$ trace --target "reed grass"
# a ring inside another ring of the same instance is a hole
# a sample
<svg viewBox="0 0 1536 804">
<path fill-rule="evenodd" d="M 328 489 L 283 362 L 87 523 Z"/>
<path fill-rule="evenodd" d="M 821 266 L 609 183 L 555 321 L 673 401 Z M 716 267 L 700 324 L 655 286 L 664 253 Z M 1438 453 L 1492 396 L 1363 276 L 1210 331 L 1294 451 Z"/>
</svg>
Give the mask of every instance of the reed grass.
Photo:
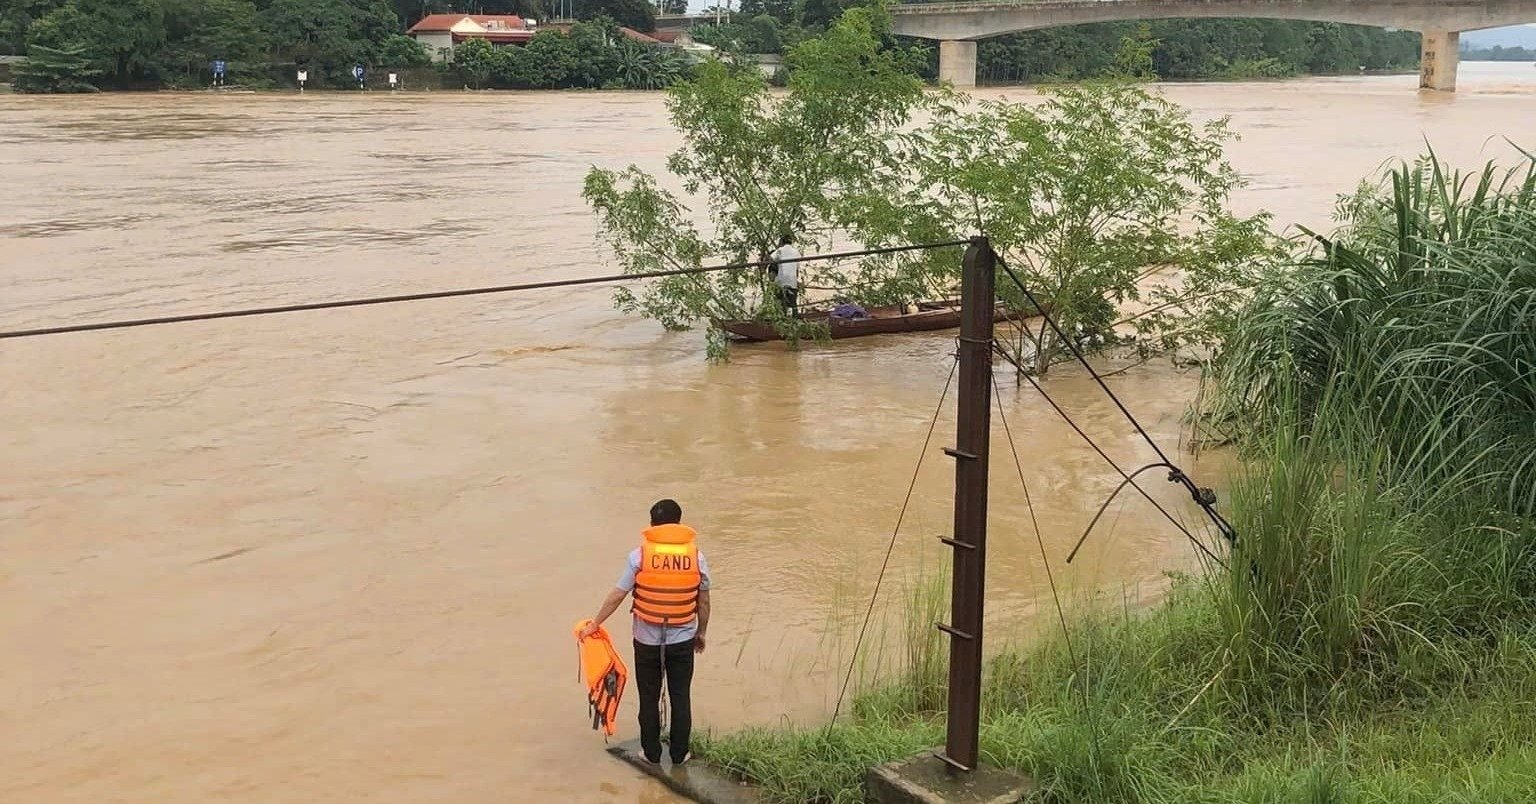
<svg viewBox="0 0 1536 804">
<path fill-rule="evenodd" d="M 1536 802 L 1536 169 L 1453 173 L 1431 155 L 1354 194 L 1340 206 L 1344 227 L 1259 287 L 1209 376 L 1216 407 L 1246 456 L 1231 483 L 1230 511 L 1241 538 L 1226 570 L 1180 581 L 1155 608 L 1140 612 L 1092 607 L 1073 612 L 1071 650 L 1060 635 L 994 658 L 984 677 L 982 749 L 988 761 L 1033 775 L 1038 802 Z M 870 765 L 936 745 L 942 740 L 943 658 L 928 638 L 934 599 L 917 588 L 908 604 L 910 656 L 878 685 L 866 686 L 850 718 L 830 728 L 752 731 L 704 740 L 702 753 L 785 801 L 862 801 L 861 777 Z"/>
</svg>

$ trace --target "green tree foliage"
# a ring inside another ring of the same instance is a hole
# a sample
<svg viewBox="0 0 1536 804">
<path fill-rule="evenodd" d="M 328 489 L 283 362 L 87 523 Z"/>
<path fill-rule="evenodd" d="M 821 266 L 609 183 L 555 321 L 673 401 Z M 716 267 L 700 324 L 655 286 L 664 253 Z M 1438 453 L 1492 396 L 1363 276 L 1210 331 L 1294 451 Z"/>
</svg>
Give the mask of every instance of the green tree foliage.
<svg viewBox="0 0 1536 804">
<path fill-rule="evenodd" d="M 820 30 L 828 26 L 849 8 L 861 4 L 859 0 L 796 0 L 794 7 L 796 17 L 805 28 Z"/>
<path fill-rule="evenodd" d="M 27 44 L 69 51 L 79 46 L 90 60 L 91 66 L 106 83 L 122 85 L 151 79 L 155 76 L 166 40 L 163 7 L 153 0 L 72 0 L 67 4 L 54 10 L 33 25 Z"/>
<path fill-rule="evenodd" d="M 26 43 L 29 48 L 36 46 L 58 49 L 65 49 L 77 46 L 86 48 L 85 27 L 88 22 L 78 6 L 72 3 L 57 7 L 38 19 L 29 27 L 26 38 Z"/>
<path fill-rule="evenodd" d="M 508 47 L 502 50 L 520 55 L 526 74 L 526 87 L 537 89 L 549 89 L 568 86 L 570 77 L 576 74 L 582 57 L 574 43 L 566 34 L 551 30 L 538 32 L 521 52 Z"/>
<path fill-rule="evenodd" d="M 98 73 L 81 45 L 62 50 L 34 44 L 29 50 L 29 60 L 17 70 L 15 76 L 15 87 L 18 91 L 40 93 L 76 93 L 93 92 L 97 89 L 89 80 Z"/>
<path fill-rule="evenodd" d="M 568 36 L 576 57 L 575 66 L 567 76 L 568 86 L 579 88 L 598 88 L 613 82 L 617 72 L 618 53 L 615 46 L 621 38 L 616 24 L 606 17 L 600 17 L 588 22 L 578 23 L 571 27 Z"/>
<path fill-rule="evenodd" d="M 913 169 L 901 195 L 870 200 L 870 208 L 890 218 L 883 231 L 920 233 L 924 238 L 955 239 L 979 231 L 989 233 L 995 247 L 1080 347 L 1090 348 L 1120 342 L 1122 328 L 1135 332 L 1138 344 L 1160 351 L 1191 344 L 1207 345 L 1227 318 L 1256 259 L 1269 248 L 1267 217 L 1237 218 L 1228 211 L 1229 194 L 1241 181 L 1222 155 L 1230 136 L 1224 120 L 1196 126 L 1181 108 L 1131 83 L 1117 81 L 1060 88 L 1039 105 L 993 102 L 968 105 L 965 97 L 939 104 L 930 123 L 903 139 L 898 158 Z M 1051 330 L 1032 331 L 1034 371 L 1042 375 L 1062 351 Z M 1003 295 L 1022 296 L 1009 282 L 999 282 Z"/>
<path fill-rule="evenodd" d="M 476 88 L 537 89 L 574 88 L 615 88 L 662 89 L 688 74 L 689 62 L 674 51 L 640 44 L 625 37 L 611 19 L 599 18 L 594 21 L 574 24 L 568 34 L 553 30 L 540 31 L 525 47 L 495 47 L 482 40 L 472 40 L 455 47 L 452 65 L 467 86 Z"/>
<path fill-rule="evenodd" d="M 388 37 L 382 44 L 380 50 L 380 63 L 392 67 L 403 67 L 424 66 L 431 63 L 431 56 L 424 45 L 410 37 L 398 34 Z"/>
<path fill-rule="evenodd" d="M 610 19 L 618 25 L 642 32 L 655 31 L 655 6 L 648 0 L 577 0 L 574 13 L 577 19 L 586 21 L 601 18 Z"/>
<path fill-rule="evenodd" d="M 322 78 L 337 83 L 347 84 L 351 67 L 356 64 L 378 64 L 384 41 L 399 32 L 400 22 L 386 0 L 272 0 L 261 14 L 273 49 L 282 56 L 319 71 Z"/>
<path fill-rule="evenodd" d="M 1094 24 L 1029 32 L 981 41 L 978 56 L 979 75 L 984 81 L 998 82 L 1091 78 L 1113 74 L 1120 43 L 1128 37 L 1153 40 L 1157 43 L 1151 54 L 1155 74 L 1165 79 L 1269 77 L 1302 73 L 1350 73 L 1364 67 L 1370 70 L 1412 69 L 1419 62 L 1418 34 L 1344 25 L 1276 20 L 1214 19 Z"/>
<path fill-rule="evenodd" d="M 620 86 L 630 89 L 663 89 L 675 83 L 683 76 L 684 65 L 681 60 L 657 48 L 643 46 L 630 41 L 623 41 L 617 49 L 616 72 Z"/>
<path fill-rule="evenodd" d="M 705 259 L 760 260 L 789 232 L 807 249 L 828 245 L 848 232 L 845 198 L 878 195 L 885 175 L 872 167 L 890 163 L 888 143 L 923 97 L 921 84 L 892 53 L 881 51 L 876 33 L 885 23 L 877 11 L 862 8 L 845 15 L 824 37 L 800 43 L 787 56 L 793 66 L 787 95 L 774 95 L 756 70 L 736 70 L 716 61 L 701 65 L 695 78 L 672 88 L 667 101 L 672 120 L 685 144 L 668 159 L 668 170 L 687 193 L 703 200 L 699 215 L 708 219 L 703 229 L 683 200 L 637 166 L 619 170 L 594 168 L 586 178 L 584 196 L 597 213 L 600 233 L 627 273 L 700 266 Z M 669 328 L 684 329 L 703 320 L 749 316 L 763 274 L 745 270 L 660 280 L 634 292 L 623 290 L 616 296 L 619 308 L 653 317 Z M 819 263 L 802 267 L 802 281 L 813 283 L 829 269 Z M 712 353 L 719 355 L 720 340 L 712 338 Z M 876 273 L 889 266 L 870 265 Z"/>
<path fill-rule="evenodd" d="M 163 72 L 170 74 L 178 72 L 185 78 L 200 76 L 210 69 L 211 62 L 217 59 L 228 62 L 230 73 L 239 73 L 260 59 L 266 48 L 266 41 L 255 4 L 249 0 L 162 0 L 165 10 L 166 44 L 158 60 Z"/>
<path fill-rule="evenodd" d="M 1536 61 L 1536 49 L 1521 47 L 1506 47 L 1497 45 L 1490 48 L 1465 50 L 1462 54 L 1463 60 L 1476 61 Z"/>
<path fill-rule="evenodd" d="M 33 24 L 64 4 L 64 0 L 0 0 L 0 53 L 24 53 L 27 44 L 29 31 Z"/>
<path fill-rule="evenodd" d="M 785 25 L 796 21 L 796 4 L 790 0 L 742 0 L 738 7 L 739 14 L 744 17 L 753 18 L 762 15 L 766 15 Z"/>
<path fill-rule="evenodd" d="M 497 66 L 496 49 L 487 41 L 480 39 L 473 39 L 456 46 L 453 52 L 453 65 L 468 86 L 477 89 L 486 87 Z"/>
<path fill-rule="evenodd" d="M 757 54 L 781 54 L 785 47 L 803 38 L 798 26 L 786 27 L 771 15 L 761 14 L 753 17 L 738 16 L 738 21 L 697 27 L 692 32 L 696 41 L 713 46 L 730 53 Z"/>
<path fill-rule="evenodd" d="M 79 48 L 91 66 L 91 81 L 101 87 L 205 84 L 214 60 L 226 61 L 230 75 L 260 73 L 267 62 L 298 61 L 324 76 L 344 80 L 353 64 L 405 66 L 422 63 L 414 43 L 401 36 L 401 22 L 386 0 L 0 0 L 0 36 L 9 38 L 23 33 L 26 46 L 69 53 Z"/>
<path fill-rule="evenodd" d="M 1151 37 L 1150 26 L 1143 25 L 1136 31 L 1135 35 L 1122 37 L 1120 47 L 1109 73 L 1114 77 L 1136 81 L 1156 80 L 1158 76 L 1155 69 L 1154 56 L 1159 42 Z"/>
</svg>

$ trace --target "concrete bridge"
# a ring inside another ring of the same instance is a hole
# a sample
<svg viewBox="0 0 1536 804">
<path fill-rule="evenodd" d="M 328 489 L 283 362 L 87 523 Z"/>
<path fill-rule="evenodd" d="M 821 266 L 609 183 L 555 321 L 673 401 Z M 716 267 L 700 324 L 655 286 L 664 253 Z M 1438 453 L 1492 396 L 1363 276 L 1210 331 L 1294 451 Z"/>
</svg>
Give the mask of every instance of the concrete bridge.
<svg viewBox="0 0 1536 804">
<path fill-rule="evenodd" d="M 1266 18 L 1354 24 L 1422 31 L 1421 88 L 1454 92 L 1458 68 L 1460 33 L 1464 31 L 1536 22 L 1536 0 L 1013 0 L 983 0 L 979 2 L 919 2 L 891 7 L 894 34 L 940 41 L 939 77 L 961 87 L 975 86 L 977 40 L 1018 32 L 1087 23 L 1176 18 Z"/>
</svg>

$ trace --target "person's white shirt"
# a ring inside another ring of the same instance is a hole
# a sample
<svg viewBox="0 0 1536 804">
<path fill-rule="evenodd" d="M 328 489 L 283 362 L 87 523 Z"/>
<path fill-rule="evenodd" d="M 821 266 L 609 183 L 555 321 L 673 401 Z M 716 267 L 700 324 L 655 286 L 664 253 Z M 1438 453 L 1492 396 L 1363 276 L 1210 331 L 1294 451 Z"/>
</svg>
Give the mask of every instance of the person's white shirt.
<svg viewBox="0 0 1536 804">
<path fill-rule="evenodd" d="M 803 255 L 791 244 L 786 244 L 780 246 L 770 257 L 777 266 L 776 281 L 780 286 L 788 288 L 798 288 L 798 263 Z"/>
</svg>

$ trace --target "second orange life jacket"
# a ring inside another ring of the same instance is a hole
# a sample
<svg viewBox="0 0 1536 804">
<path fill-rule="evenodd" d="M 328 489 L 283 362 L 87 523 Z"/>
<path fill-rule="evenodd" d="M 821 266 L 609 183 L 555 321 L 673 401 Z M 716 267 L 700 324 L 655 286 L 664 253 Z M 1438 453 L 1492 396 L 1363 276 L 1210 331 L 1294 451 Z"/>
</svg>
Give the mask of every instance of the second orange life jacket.
<svg viewBox="0 0 1536 804">
<path fill-rule="evenodd" d="M 575 624 L 573 631 L 577 638 L 581 680 L 587 685 L 589 705 L 594 730 L 602 729 L 606 737 L 614 735 L 620 702 L 627 682 L 628 670 L 612 644 L 610 636 L 606 629 L 599 626 L 594 634 L 585 639 L 581 639 L 581 633 L 592 620 L 582 620 Z"/>
<path fill-rule="evenodd" d="M 645 529 L 633 598 L 633 612 L 643 621 L 657 625 L 684 625 L 695 620 L 702 576 L 700 572 L 695 530 L 682 524 L 666 524 Z"/>
</svg>

